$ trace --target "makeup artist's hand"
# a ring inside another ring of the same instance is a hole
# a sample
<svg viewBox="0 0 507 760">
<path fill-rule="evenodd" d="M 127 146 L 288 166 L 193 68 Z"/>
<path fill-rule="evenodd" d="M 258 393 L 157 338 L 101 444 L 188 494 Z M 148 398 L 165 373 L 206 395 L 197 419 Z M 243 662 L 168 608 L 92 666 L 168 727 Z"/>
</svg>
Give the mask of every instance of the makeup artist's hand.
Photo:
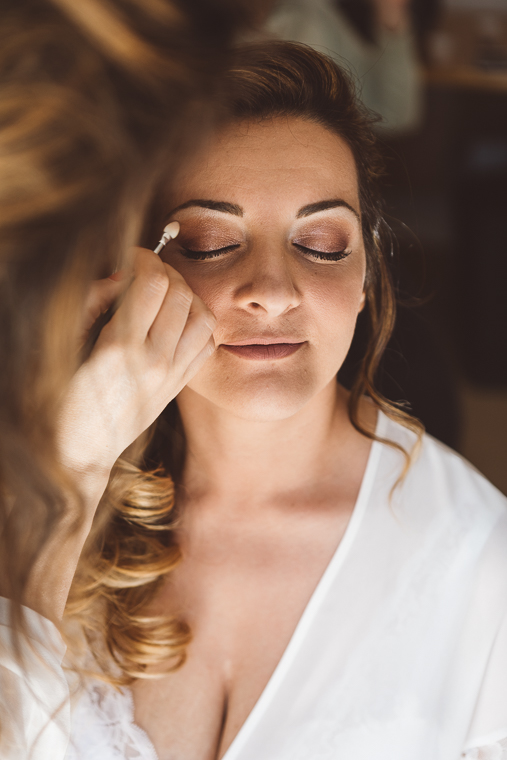
<svg viewBox="0 0 507 760">
<path fill-rule="evenodd" d="M 156 418 L 167 404 L 189 380 L 214 350 L 213 332 L 215 319 L 202 301 L 194 295 L 179 273 L 163 262 L 151 251 L 137 248 L 133 269 L 120 279 L 101 280 L 92 286 L 83 313 L 83 340 L 97 317 L 121 295 L 121 303 L 113 317 L 103 328 L 93 349 L 72 380 L 57 425 L 57 439 L 61 460 L 83 499 L 79 503 L 69 494 L 68 509 L 63 512 L 31 571 L 23 600 L 24 604 L 49 619 L 58 622 L 63 616 L 69 590 L 83 546 L 89 533 L 96 508 L 107 484 L 111 468 L 118 457 Z"/>
<path fill-rule="evenodd" d="M 98 315 L 108 307 L 119 294 L 124 291 L 121 304 L 112 318 L 102 330 L 93 350 L 73 379 L 65 401 L 58 427 L 59 446 L 63 463 L 79 480 L 79 484 L 85 491 L 103 490 L 113 464 L 123 451 L 150 425 L 197 371 L 214 350 L 213 332 L 215 319 L 203 302 L 193 293 L 180 274 L 152 252 L 144 249 L 137 249 L 133 272 L 125 272 L 121 280 L 110 279 L 97 282 L 91 290 L 84 317 L 84 328 L 89 329 Z"/>
</svg>

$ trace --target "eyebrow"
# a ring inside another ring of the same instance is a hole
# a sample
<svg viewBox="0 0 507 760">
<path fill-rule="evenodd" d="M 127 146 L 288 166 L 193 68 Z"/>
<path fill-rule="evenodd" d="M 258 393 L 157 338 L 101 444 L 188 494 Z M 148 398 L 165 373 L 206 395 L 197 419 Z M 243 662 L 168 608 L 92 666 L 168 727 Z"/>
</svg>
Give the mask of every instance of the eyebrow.
<svg viewBox="0 0 507 760">
<path fill-rule="evenodd" d="M 240 217 L 244 216 L 244 211 L 240 205 L 223 201 L 218 201 L 202 199 L 192 199 L 173 209 L 170 215 L 184 209 L 194 207 L 203 208 Z M 360 220 L 360 215 L 352 206 L 342 199 L 329 199 L 304 206 L 296 213 L 296 218 L 303 218 L 319 212 L 341 207 L 346 208 L 352 212 L 359 222 Z"/>
<path fill-rule="evenodd" d="M 360 215 L 352 206 L 342 199 L 332 199 L 310 204 L 303 207 L 297 212 L 296 218 L 301 218 L 306 217 L 318 212 L 340 207 L 346 208 L 354 214 L 358 221 L 360 221 Z"/>
<path fill-rule="evenodd" d="M 192 199 L 175 208 L 171 213 L 171 215 L 181 210 L 188 208 L 195 207 L 208 209 L 237 216 L 242 217 L 244 213 L 242 208 L 239 205 L 227 202 L 201 199 Z"/>
</svg>

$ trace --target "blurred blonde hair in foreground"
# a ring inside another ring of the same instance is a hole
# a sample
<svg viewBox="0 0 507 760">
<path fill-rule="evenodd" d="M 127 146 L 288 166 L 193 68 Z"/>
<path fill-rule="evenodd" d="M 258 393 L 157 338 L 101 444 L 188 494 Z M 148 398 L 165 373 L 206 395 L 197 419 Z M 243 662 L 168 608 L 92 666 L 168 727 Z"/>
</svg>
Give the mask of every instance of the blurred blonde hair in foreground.
<svg viewBox="0 0 507 760">
<path fill-rule="evenodd" d="M 143 216 L 161 172 L 170 172 L 175 158 L 188 143 L 188 123 L 209 123 L 213 77 L 223 64 L 234 33 L 243 21 L 242 4 L 236 0 L 7 0 L 3 3 L 0 36 L 0 475 L 0 570 L 3 593 L 12 600 L 12 621 L 17 632 L 24 630 L 21 604 L 34 562 L 65 508 L 63 491 L 68 485 L 57 464 L 53 427 L 61 396 L 78 363 L 76 340 L 86 287 L 91 279 L 109 275 L 121 262 L 124 253 L 138 238 Z"/>
</svg>

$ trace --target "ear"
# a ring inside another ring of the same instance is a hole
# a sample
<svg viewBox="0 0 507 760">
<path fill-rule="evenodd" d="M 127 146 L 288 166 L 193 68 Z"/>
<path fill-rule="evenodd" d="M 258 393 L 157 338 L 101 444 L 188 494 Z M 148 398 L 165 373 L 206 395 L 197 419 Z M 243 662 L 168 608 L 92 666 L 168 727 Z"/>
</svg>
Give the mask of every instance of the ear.
<svg viewBox="0 0 507 760">
<path fill-rule="evenodd" d="M 362 294 L 359 308 L 358 313 L 362 312 L 364 308 L 366 300 L 366 293 L 364 289 Z"/>
</svg>

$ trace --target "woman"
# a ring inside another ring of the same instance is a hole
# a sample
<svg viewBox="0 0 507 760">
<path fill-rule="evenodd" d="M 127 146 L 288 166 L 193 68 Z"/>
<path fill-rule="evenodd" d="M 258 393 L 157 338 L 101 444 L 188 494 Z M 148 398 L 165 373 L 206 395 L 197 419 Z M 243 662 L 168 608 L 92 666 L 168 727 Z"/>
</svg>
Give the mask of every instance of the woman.
<svg viewBox="0 0 507 760">
<path fill-rule="evenodd" d="M 163 466 L 176 482 L 176 510 L 172 509 L 171 481 L 156 472 L 143 476 L 128 459 L 119 466 L 106 491 L 78 567 L 67 609 L 71 651 L 84 642 L 85 659 L 80 668 L 101 673 L 76 694 L 68 758 L 292 758 L 455 758 L 502 751 L 499 741 L 506 736 L 507 697 L 501 667 L 507 648 L 504 619 L 507 596 L 505 499 L 456 455 L 422 434 L 416 422 L 376 394 L 371 379 L 392 324 L 393 297 L 381 240 L 382 226 L 373 185 L 379 168 L 367 117 L 356 103 L 346 78 L 332 62 L 307 48 L 286 42 L 249 47 L 239 54 L 226 86 L 230 107 L 221 129 L 181 170 L 165 213 L 181 225 L 180 235 L 162 253 L 185 299 L 191 298 L 180 276 L 215 314 L 215 351 L 161 415 L 144 460 Z M 75 473 L 86 473 L 90 493 L 100 493 L 112 462 L 125 445 L 123 423 L 117 441 L 107 427 L 131 402 L 108 363 L 130 339 L 134 381 L 143 353 L 134 346 L 152 340 L 174 346 L 177 329 L 155 293 L 141 311 L 125 301 L 104 331 L 69 396 L 59 427 L 61 455 Z M 368 309 L 373 334 L 361 371 L 350 395 L 335 381 L 362 308 Z M 92 394 L 108 393 L 103 410 L 96 416 Z M 45 651 L 58 646 L 46 623 Z M 34 634 L 41 641 L 42 620 L 33 616 Z M 144 422 L 154 412 L 146 399 Z M 90 523 L 96 505 L 89 499 Z M 68 551 L 67 565 L 78 560 Z"/>
</svg>

